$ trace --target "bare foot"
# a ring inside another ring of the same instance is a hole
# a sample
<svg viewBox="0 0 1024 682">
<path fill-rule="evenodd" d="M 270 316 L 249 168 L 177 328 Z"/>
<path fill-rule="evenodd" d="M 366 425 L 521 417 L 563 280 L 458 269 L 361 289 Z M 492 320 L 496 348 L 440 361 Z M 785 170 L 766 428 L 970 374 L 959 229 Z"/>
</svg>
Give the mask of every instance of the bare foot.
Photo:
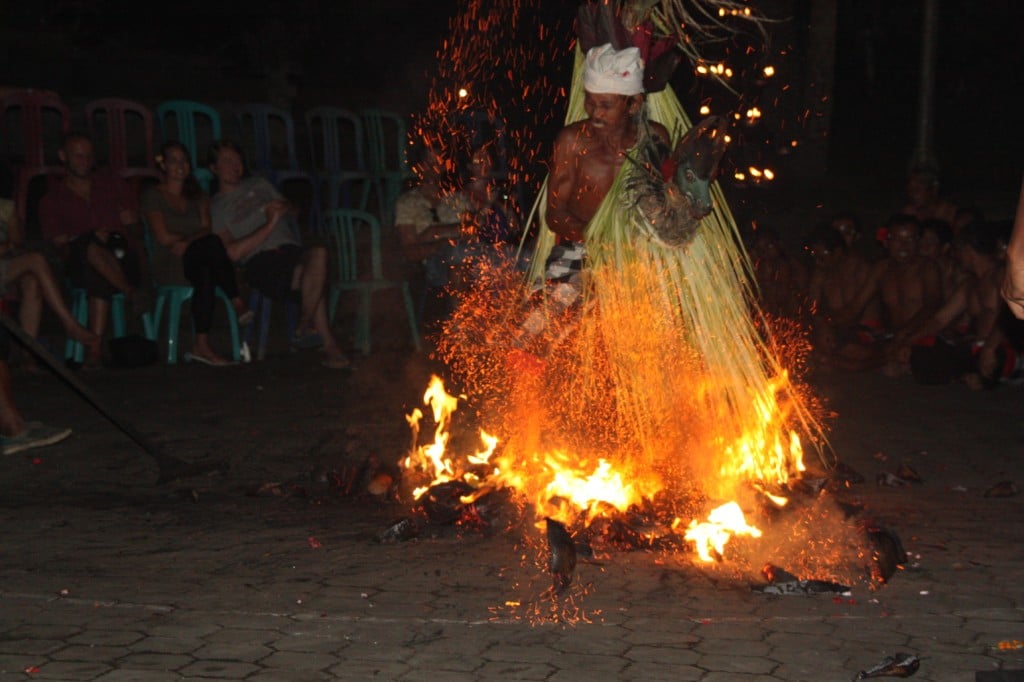
<svg viewBox="0 0 1024 682">
<path fill-rule="evenodd" d="M 197 349 L 190 354 L 191 360 L 214 366 L 229 365 L 233 363 L 212 351 L 201 351 Z"/>
<path fill-rule="evenodd" d="M 321 364 L 327 368 L 336 369 L 347 369 L 351 367 L 351 362 L 338 348 L 329 349 L 324 351 L 324 358 Z"/>
</svg>

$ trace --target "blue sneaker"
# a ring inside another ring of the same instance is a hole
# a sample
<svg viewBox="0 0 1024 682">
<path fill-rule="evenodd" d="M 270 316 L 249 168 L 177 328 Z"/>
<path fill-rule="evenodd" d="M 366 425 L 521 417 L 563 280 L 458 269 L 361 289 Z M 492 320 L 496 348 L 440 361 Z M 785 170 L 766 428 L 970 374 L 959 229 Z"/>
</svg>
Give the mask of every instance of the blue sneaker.
<svg viewBox="0 0 1024 682">
<path fill-rule="evenodd" d="M 21 434 L 14 436 L 0 436 L 0 451 L 4 455 L 11 455 L 26 450 L 55 444 L 69 437 L 73 431 L 69 428 L 61 428 L 48 426 L 38 422 L 26 422 L 26 428 Z"/>
</svg>

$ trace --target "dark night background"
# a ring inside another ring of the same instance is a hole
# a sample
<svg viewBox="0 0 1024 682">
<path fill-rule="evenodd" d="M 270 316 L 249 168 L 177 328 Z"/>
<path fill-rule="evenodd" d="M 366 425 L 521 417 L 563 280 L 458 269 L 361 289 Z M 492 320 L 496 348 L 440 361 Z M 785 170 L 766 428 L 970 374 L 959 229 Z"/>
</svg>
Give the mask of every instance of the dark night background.
<svg viewBox="0 0 1024 682">
<path fill-rule="evenodd" d="M 376 0 L 369 2 L 314 0 L 227 2 L 188 0 L 158 4 L 110 0 L 50 0 L 32 3 L 0 0 L 0 33 L 7 57 L 0 68 L 0 88 L 29 86 L 57 90 L 78 114 L 87 100 L 108 95 L 132 98 L 153 106 L 165 99 L 196 99 L 216 106 L 248 101 L 270 101 L 299 112 L 315 105 L 332 104 L 354 109 L 373 105 L 412 115 L 424 110 L 439 45 L 450 32 L 449 21 L 467 0 Z M 1019 33 L 1024 10 L 1017 0 L 940 0 L 935 100 L 934 147 L 946 193 L 962 203 L 983 203 L 999 214 L 1013 212 L 1004 197 L 1015 195 L 1020 183 L 1024 137 L 1019 128 L 1022 51 Z M 835 75 L 827 150 L 827 172 L 832 182 L 867 191 L 901 187 L 915 141 L 923 0 L 829 0 L 836 8 Z M 771 27 L 771 48 L 781 74 L 771 84 L 739 83 L 744 98 L 720 105 L 738 110 L 755 103 L 766 112 L 757 130 L 748 130 L 737 152 L 742 161 L 781 168 L 778 187 L 799 178 L 821 178 L 797 153 L 779 159 L 777 152 L 789 138 L 800 138 L 806 124 L 801 117 L 811 68 L 807 51 L 815 0 L 776 0 L 753 4 L 781 20 Z M 552 0 L 539 4 L 555 41 L 567 43 L 577 0 Z M 673 82 L 690 109 L 706 99 L 723 100 L 723 93 L 682 73 Z"/>
</svg>

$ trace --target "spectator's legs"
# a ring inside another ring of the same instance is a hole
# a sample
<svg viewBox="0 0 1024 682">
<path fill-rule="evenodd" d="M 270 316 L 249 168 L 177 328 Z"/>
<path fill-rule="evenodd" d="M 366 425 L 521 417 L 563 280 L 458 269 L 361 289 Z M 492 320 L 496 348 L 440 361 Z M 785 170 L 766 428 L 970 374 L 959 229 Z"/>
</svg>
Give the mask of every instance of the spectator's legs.
<svg viewBox="0 0 1024 682">
<path fill-rule="evenodd" d="M 117 289 L 130 297 L 134 292 L 134 288 L 128 280 L 118 260 L 111 251 L 98 244 L 90 243 L 86 250 L 86 261 L 99 275 Z"/>
<path fill-rule="evenodd" d="M 41 322 L 43 298 L 39 281 L 33 273 L 26 273 L 17 278 L 10 278 L 16 282 L 20 290 L 21 298 L 19 308 L 19 323 L 23 330 L 33 339 L 38 338 Z"/>
<path fill-rule="evenodd" d="M 7 436 L 12 436 L 20 434 L 25 430 L 25 422 L 14 401 L 10 370 L 6 360 L 0 360 L 0 435 Z"/>
<path fill-rule="evenodd" d="M 104 299 L 94 296 L 90 296 L 88 300 L 89 310 L 89 327 L 91 332 L 95 334 L 98 339 L 101 339 L 105 331 L 110 310 L 110 302 Z M 85 362 L 88 365 L 98 365 L 101 359 L 101 345 L 98 341 L 94 345 L 87 347 Z"/>
<path fill-rule="evenodd" d="M 22 301 L 20 319 L 21 327 L 33 338 L 37 338 L 42 314 L 42 301 L 46 302 L 70 337 L 88 346 L 99 346 L 99 336 L 82 327 L 72 316 L 66 304 L 51 268 L 42 254 L 32 252 L 12 258 L 8 265 L 8 278 L 12 281 L 19 281 L 22 293 Z"/>
<path fill-rule="evenodd" d="M 293 279 L 293 289 L 299 289 L 301 296 L 301 310 L 298 328 L 300 334 L 313 330 L 323 338 L 323 352 L 327 362 L 338 365 L 346 363 L 345 357 L 332 334 L 326 305 L 327 251 L 322 245 L 308 248 L 303 255 L 302 261 L 295 271 L 297 282 Z"/>
</svg>

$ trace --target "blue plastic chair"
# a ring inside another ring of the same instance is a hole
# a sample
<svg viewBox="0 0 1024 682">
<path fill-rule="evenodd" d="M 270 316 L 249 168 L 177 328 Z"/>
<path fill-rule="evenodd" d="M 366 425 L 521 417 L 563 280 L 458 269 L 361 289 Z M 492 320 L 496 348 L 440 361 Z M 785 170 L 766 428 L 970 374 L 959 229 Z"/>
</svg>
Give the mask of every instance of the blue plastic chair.
<svg viewBox="0 0 1024 682">
<path fill-rule="evenodd" d="M 273 175 L 277 170 L 296 171 L 300 170 L 296 152 L 294 123 L 292 116 L 288 111 L 267 104 L 251 103 L 239 107 L 236 112 L 237 123 L 246 148 L 252 150 L 251 163 L 252 170 L 265 175 L 273 181 Z M 274 130 L 279 128 L 283 131 L 283 136 L 277 136 L 278 142 L 283 142 L 283 162 L 277 162 L 280 155 L 275 155 L 275 139 Z"/>
<path fill-rule="evenodd" d="M 409 167 L 407 155 L 408 143 L 406 123 L 402 117 L 396 113 L 378 109 L 368 109 L 363 111 L 361 116 L 366 136 L 367 168 L 370 175 L 370 183 L 375 189 L 383 223 L 389 225 L 393 224 L 395 205 L 405 183 L 413 174 Z M 364 196 L 361 206 L 364 210 L 368 200 L 368 191 L 364 191 Z"/>
<path fill-rule="evenodd" d="M 187 285 L 162 285 L 154 280 L 155 294 L 154 310 L 143 318 L 145 334 L 148 339 L 157 341 L 160 334 L 160 326 L 165 306 L 167 310 L 167 332 L 164 340 L 166 348 L 166 364 L 177 364 L 179 344 L 178 340 L 181 320 L 181 311 L 185 302 L 191 299 L 194 293 L 194 288 Z M 215 290 L 217 297 L 224 302 L 231 339 L 232 360 L 238 363 L 241 359 L 241 351 L 240 334 L 237 315 L 229 297 L 219 287 Z M 145 248 L 147 257 L 151 264 L 154 247 L 152 235 L 148 224 L 143 218 Z"/>
<path fill-rule="evenodd" d="M 124 294 L 118 293 L 111 298 L 111 310 L 112 338 L 120 338 L 126 336 L 127 332 L 126 300 Z M 84 327 L 88 327 L 89 309 L 87 291 L 82 288 L 72 288 L 70 298 L 70 312 L 77 322 Z M 80 364 L 84 362 L 84 344 L 69 338 L 65 341 L 65 359 Z M 144 326 L 148 328 L 149 323 L 145 316 L 143 317 Z"/>
<path fill-rule="evenodd" d="M 266 357 L 272 309 L 272 299 L 257 289 L 251 289 L 249 300 L 249 307 L 255 314 L 254 323 L 247 328 L 245 340 L 249 347 L 253 346 L 255 330 L 258 324 L 259 334 L 256 358 L 261 361 Z M 298 323 L 298 304 L 292 300 L 285 300 L 284 305 L 287 334 L 289 341 L 294 337 Z"/>
<path fill-rule="evenodd" d="M 331 284 L 329 292 L 329 313 L 332 323 L 342 291 L 356 291 L 360 297 L 356 317 L 355 344 L 364 355 L 370 354 L 371 345 L 371 307 L 373 294 L 379 291 L 398 288 L 403 298 L 414 348 L 419 352 L 422 347 L 413 301 L 408 283 L 403 280 L 391 280 L 383 278 L 380 244 L 380 224 L 376 217 L 364 211 L 345 209 L 335 209 L 324 213 L 324 230 L 331 247 L 338 278 Z M 360 269 L 369 263 L 369 272 L 365 273 Z M 369 252 L 365 250 L 365 244 L 369 244 Z"/>
<path fill-rule="evenodd" d="M 210 130 L 208 144 L 221 138 L 222 131 L 220 114 L 212 107 L 198 102 L 187 100 L 172 100 L 161 103 L 156 109 L 156 116 L 160 126 L 163 141 L 178 140 L 189 152 L 194 175 L 201 186 L 208 193 L 213 174 L 206 168 L 205 153 L 200 150 L 198 132 L 202 123 Z M 174 127 L 167 121 L 171 116 L 174 120 Z"/>
<path fill-rule="evenodd" d="M 308 110 L 305 115 L 306 129 L 313 168 L 318 177 L 318 183 L 323 189 L 320 200 L 326 200 L 324 209 L 355 208 L 365 211 L 370 187 L 370 175 L 365 164 L 362 120 L 356 113 L 340 108 L 323 106 Z M 358 205 L 354 205 L 352 187 L 361 182 L 363 186 Z"/>
</svg>

